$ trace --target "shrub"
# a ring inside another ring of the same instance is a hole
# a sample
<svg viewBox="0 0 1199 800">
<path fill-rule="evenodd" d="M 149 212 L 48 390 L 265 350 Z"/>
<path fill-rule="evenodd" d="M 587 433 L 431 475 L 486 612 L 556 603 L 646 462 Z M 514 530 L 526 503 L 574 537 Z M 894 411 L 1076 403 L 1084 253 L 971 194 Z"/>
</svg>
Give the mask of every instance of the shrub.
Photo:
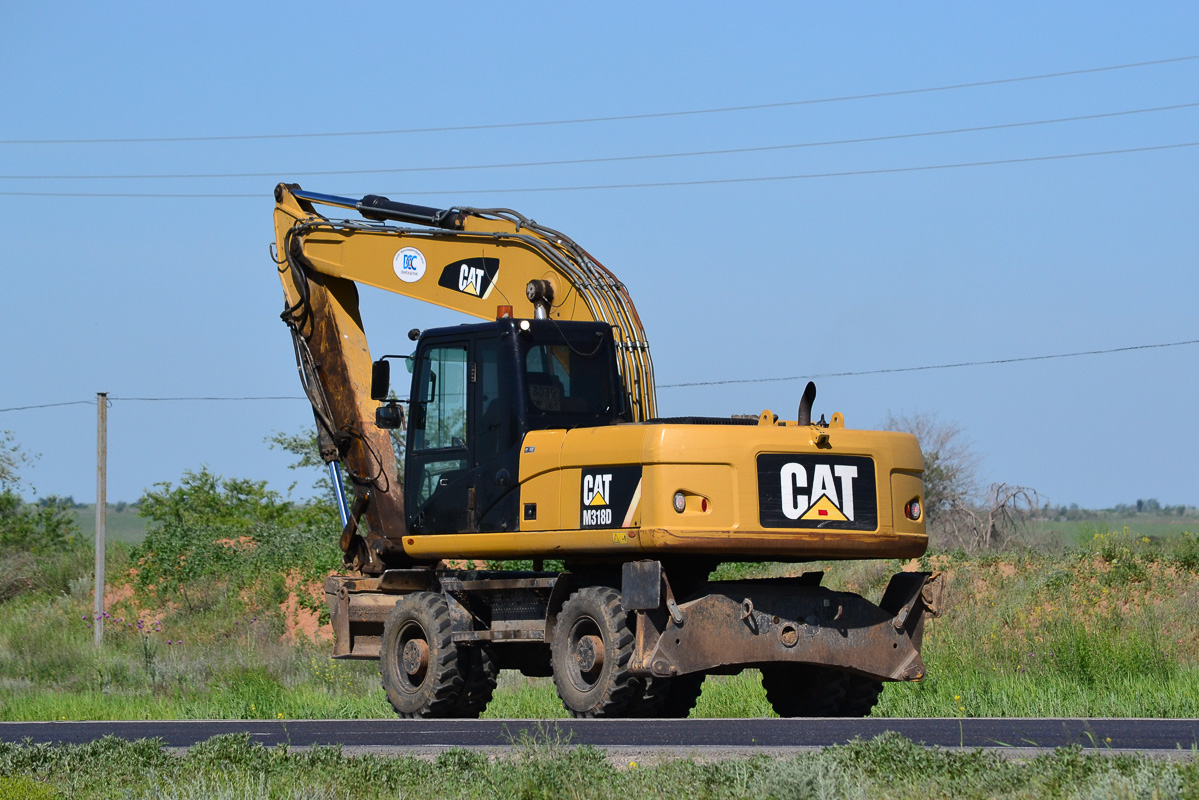
<svg viewBox="0 0 1199 800">
<path fill-rule="evenodd" d="M 178 594 L 190 608 L 193 604 L 187 590 L 205 581 L 228 580 L 236 587 L 254 585 L 269 591 L 272 585 L 270 577 L 292 572 L 305 581 L 319 579 L 340 565 L 340 553 L 335 546 L 335 530 L 312 525 L 240 524 L 205 525 L 194 522 L 170 521 L 163 525 L 150 527 L 144 540 L 130 555 L 136 569 L 135 583 L 139 589 L 148 590 L 162 597 Z"/>
<path fill-rule="evenodd" d="M 28 778 L 20 777 L 0 777 L 0 800 L 52 800 L 58 796 L 52 788 Z"/>
<path fill-rule="evenodd" d="M 229 580 L 236 587 L 259 585 L 269 592 L 273 583 L 265 578 L 293 572 L 303 579 L 318 579 L 341 563 L 336 544 L 337 529 L 326 508 L 296 507 L 260 481 L 223 478 L 203 468 L 198 472 L 186 471 L 177 487 L 166 481 L 144 495 L 139 502 L 139 514 L 150 521 L 144 541 L 132 552 L 138 588 L 165 596 L 177 594 L 193 609 L 194 588 L 206 581 Z"/>
<path fill-rule="evenodd" d="M 185 471 L 177 487 L 166 481 L 157 483 L 154 490 L 147 491 L 139 500 L 139 515 L 150 521 L 148 528 L 162 527 L 168 524 L 185 525 L 218 526 L 229 529 L 248 528 L 264 524 L 306 523 L 311 517 L 304 508 L 298 508 L 283 499 L 278 493 L 268 489 L 265 481 L 220 477 L 203 466 L 199 472 Z"/>
<path fill-rule="evenodd" d="M 14 489 L 0 490 L 0 547 L 42 553 L 60 551 L 73 543 L 77 530 L 71 510 L 72 506 L 70 501 L 51 496 L 43 499 L 39 504 L 27 504 Z"/>
</svg>

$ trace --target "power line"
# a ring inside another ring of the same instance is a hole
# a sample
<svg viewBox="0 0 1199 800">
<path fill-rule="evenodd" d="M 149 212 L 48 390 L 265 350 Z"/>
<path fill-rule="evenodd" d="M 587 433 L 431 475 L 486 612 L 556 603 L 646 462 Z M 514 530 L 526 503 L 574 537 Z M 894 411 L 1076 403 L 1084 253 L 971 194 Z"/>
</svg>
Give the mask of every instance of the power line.
<svg viewBox="0 0 1199 800">
<path fill-rule="evenodd" d="M 110 395 L 107 399 L 111 405 L 113 401 L 132 402 L 167 402 L 190 401 L 268 401 L 291 400 L 308 400 L 302 396 L 239 396 L 220 397 L 214 396 L 200 397 L 123 397 Z M 49 408 L 76 405 L 96 405 L 96 400 L 79 400 L 72 401 L 5 408 L 0 408 L 0 413 L 14 411 Z"/>
<path fill-rule="evenodd" d="M 1199 339 L 1174 342 L 1128 346 L 1108 349 L 1080 351 L 1066 353 L 973 361 L 899 368 L 887 368 L 871 370 L 783 377 L 723 380 L 669 384 L 659 384 L 657 388 L 676 388 L 721 385 L 778 382 L 873 375 L 949 369 L 966 367 L 1017 363 L 1109 354 L 1142 350 L 1177 347 L 1188 345 L 1199 344 Z"/>
<path fill-rule="evenodd" d="M 0 409 L 0 413 L 6 412 L 48 408 L 77 405 L 95 405 L 96 400 L 81 400 L 79 401 L 72 401 L 33 405 L 5 408 Z"/>
<path fill-rule="evenodd" d="M 241 141 L 373 136 L 540 127 L 677 117 L 771 109 L 922 94 L 1091 74 L 1199 60 L 1199 55 L 1186 56 L 1050 73 L 910 89 L 768 103 L 675 111 L 536 121 L 362 131 L 200 136 L 46 139 L 0 139 L 0 145 L 32 145 L 201 142 L 212 141 Z"/>
<path fill-rule="evenodd" d="M 755 177 L 633 183 L 489 189 L 386 192 L 405 196 L 425 196 L 503 194 L 653 188 L 773 182 L 798 180 L 922 172 L 963 168 L 1043 162 L 1169 150 L 1199 146 L 1199 141 L 1077 153 L 916 166 Z M 167 199 L 263 199 L 271 196 L 271 192 L 239 193 L 146 193 L 124 192 L 54 192 L 0 191 L 0 196 L 23 197 L 128 198 Z"/>
<path fill-rule="evenodd" d="M 281 174 L 296 178 L 305 177 L 461 171 L 579 165 L 767 152 L 840 145 L 869 143 L 1002 130 L 1118 117 L 1199 107 L 1199 102 L 1048 119 L 898 134 L 762 146 L 665 153 L 487 164 L 345 170 L 300 171 L 278 170 L 267 172 L 217 173 L 165 173 L 86 175 L 0 175 L 3 180 L 148 180 L 276 178 Z"/>
<path fill-rule="evenodd" d="M 1110 354 L 1144 350 L 1169 348 L 1199 344 L 1199 339 L 1172 342 L 1137 345 L 1054 354 L 959 362 L 931 365 L 782 377 L 737 379 L 666 384 L 658 384 L 657 388 L 678 388 L 723 385 L 778 382 L 887 374 L 1018 363 Z M 109 401 L 177 402 L 182 401 L 251 401 L 308 400 L 302 396 L 232 396 L 160 397 L 123 397 L 109 396 Z M 95 400 L 80 400 L 0 409 L 3 412 L 74 405 L 95 405 Z"/>
<path fill-rule="evenodd" d="M 305 400 L 309 398 L 302 396 L 204 396 L 180 397 L 130 397 L 110 396 L 109 400 L 131 402 L 165 402 L 188 401 L 267 401 L 290 400 Z"/>
<path fill-rule="evenodd" d="M 1199 141 L 1184 143 L 1054 155 L 906 167 L 755 177 L 720 179 L 702 179 L 686 181 L 669 181 L 617 184 L 598 184 L 577 186 L 468 190 L 452 192 L 438 191 L 405 193 L 412 196 L 420 195 L 520 193 L 650 188 L 773 182 L 825 178 L 907 173 L 976 167 L 1053 161 L 1174 149 L 1199 146 Z"/>
</svg>

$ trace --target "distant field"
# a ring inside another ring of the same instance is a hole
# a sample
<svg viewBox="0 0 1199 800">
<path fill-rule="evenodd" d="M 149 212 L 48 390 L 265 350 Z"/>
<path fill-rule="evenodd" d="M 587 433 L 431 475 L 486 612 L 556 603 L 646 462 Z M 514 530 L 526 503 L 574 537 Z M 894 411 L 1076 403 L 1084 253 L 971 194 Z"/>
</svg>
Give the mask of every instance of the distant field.
<svg viewBox="0 0 1199 800">
<path fill-rule="evenodd" d="M 1142 535 L 1157 538 L 1173 538 L 1187 531 L 1199 533 L 1199 518 L 1170 516 L 1140 515 L 1077 521 L 1053 521 L 1039 520 L 1032 523 L 1033 538 L 1054 540 L 1066 547 L 1084 544 L 1098 534 L 1123 531 L 1125 527 Z M 141 543 L 145 536 L 145 520 L 139 517 L 136 509 L 128 506 L 119 512 L 109 503 L 106 519 L 106 535 L 109 542 Z M 80 534 L 89 540 L 94 538 L 95 526 L 95 505 L 91 504 L 73 509 Z"/>
<path fill-rule="evenodd" d="M 1040 520 L 1032 522 L 1032 532 L 1035 537 L 1053 539 L 1068 547 L 1084 544 L 1099 534 L 1122 531 L 1126 528 L 1141 535 L 1156 538 L 1174 538 L 1187 531 L 1199 533 L 1199 519 L 1192 517 L 1139 515 L 1120 517 L 1115 516 L 1081 521 L 1054 521 Z"/>
<path fill-rule="evenodd" d="M 1098 534 L 1123 531 L 1125 527 L 1142 535 L 1165 539 L 1176 537 L 1187 531 L 1199 533 L 1199 519 L 1190 517 L 1141 515 L 1076 521 L 1036 521 L 1032 523 L 1033 538 L 1054 540 L 1066 548 L 1084 544 Z M 110 503 L 106 519 L 106 533 L 108 541 L 138 544 L 145 538 L 145 520 L 138 516 L 136 509 L 128 507 L 118 513 Z M 89 540 L 95 537 L 95 506 L 93 504 L 73 509 L 80 534 Z"/>
<path fill-rule="evenodd" d="M 110 542 L 140 543 L 145 537 L 145 520 L 138 516 L 137 510 L 131 507 L 126 507 L 121 512 L 116 511 L 113 505 L 109 503 L 106 516 L 106 540 Z M 93 540 L 95 535 L 95 518 L 96 510 L 95 503 L 73 509 L 80 535 L 89 540 Z"/>
</svg>

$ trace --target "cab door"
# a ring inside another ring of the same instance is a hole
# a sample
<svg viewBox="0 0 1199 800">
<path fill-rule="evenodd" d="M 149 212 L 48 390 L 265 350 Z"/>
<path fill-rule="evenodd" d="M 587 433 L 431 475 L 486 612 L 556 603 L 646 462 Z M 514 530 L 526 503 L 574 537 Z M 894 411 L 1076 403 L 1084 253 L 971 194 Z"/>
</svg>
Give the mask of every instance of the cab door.
<svg viewBox="0 0 1199 800">
<path fill-rule="evenodd" d="M 509 335 L 479 335 L 474 342 L 470 372 L 471 382 L 471 487 L 473 491 L 472 530 L 483 532 L 515 531 L 519 529 L 519 486 L 520 424 L 515 376 L 517 352 L 515 343 Z"/>
<path fill-rule="evenodd" d="M 414 533 L 454 533 L 466 531 L 470 528 L 469 509 L 472 458 L 468 445 L 470 435 L 468 414 L 470 407 L 470 356 L 469 340 L 433 343 L 417 355 L 411 396 L 405 483 L 405 497 L 409 530 Z"/>
</svg>

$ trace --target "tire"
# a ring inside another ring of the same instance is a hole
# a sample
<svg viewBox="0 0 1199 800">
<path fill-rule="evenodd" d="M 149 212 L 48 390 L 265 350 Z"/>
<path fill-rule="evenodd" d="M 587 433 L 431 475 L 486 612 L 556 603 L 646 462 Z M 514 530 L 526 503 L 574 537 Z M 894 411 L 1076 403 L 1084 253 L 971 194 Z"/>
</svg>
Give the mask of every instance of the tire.
<svg viewBox="0 0 1199 800">
<path fill-rule="evenodd" d="M 464 683 L 450 716 L 457 718 L 478 718 L 483 712 L 490 701 L 496 688 L 499 670 L 488 647 L 481 645 L 470 647 L 459 647 L 458 659 Z"/>
<path fill-rule="evenodd" d="M 701 693 L 705 675 L 701 673 L 695 673 L 669 678 L 655 677 L 645 678 L 646 685 L 638 701 L 633 704 L 629 712 L 630 716 L 645 718 L 681 719 L 687 717 L 695 706 Z"/>
<path fill-rule="evenodd" d="M 841 705 L 839 716 L 848 717 L 864 717 L 869 716 L 873 708 L 877 703 L 884 687 L 882 682 L 857 675 L 851 675 L 847 677 L 845 695 Z"/>
<path fill-rule="evenodd" d="M 846 695 L 846 684 L 850 676 L 846 673 L 828 668 L 802 664 L 773 664 L 762 667 L 762 681 L 767 698 L 775 712 L 781 717 L 829 717 L 842 716 L 841 711 Z"/>
<path fill-rule="evenodd" d="M 557 617 L 551 650 L 553 679 L 560 698 L 568 711 L 576 718 L 620 717 L 626 714 L 634 700 L 640 697 L 643 683 L 631 675 L 628 668 L 633 653 L 634 637 L 619 593 L 612 588 L 593 586 L 578 590 L 566 601 Z"/>
<path fill-rule="evenodd" d="M 452 642 L 452 628 L 448 606 L 441 595 L 429 592 L 420 592 L 403 596 L 396 604 L 385 623 L 380 653 L 380 669 L 383 687 L 390 703 L 401 718 L 434 718 L 451 716 L 460 698 L 464 682 L 459 667 L 459 648 Z"/>
</svg>

